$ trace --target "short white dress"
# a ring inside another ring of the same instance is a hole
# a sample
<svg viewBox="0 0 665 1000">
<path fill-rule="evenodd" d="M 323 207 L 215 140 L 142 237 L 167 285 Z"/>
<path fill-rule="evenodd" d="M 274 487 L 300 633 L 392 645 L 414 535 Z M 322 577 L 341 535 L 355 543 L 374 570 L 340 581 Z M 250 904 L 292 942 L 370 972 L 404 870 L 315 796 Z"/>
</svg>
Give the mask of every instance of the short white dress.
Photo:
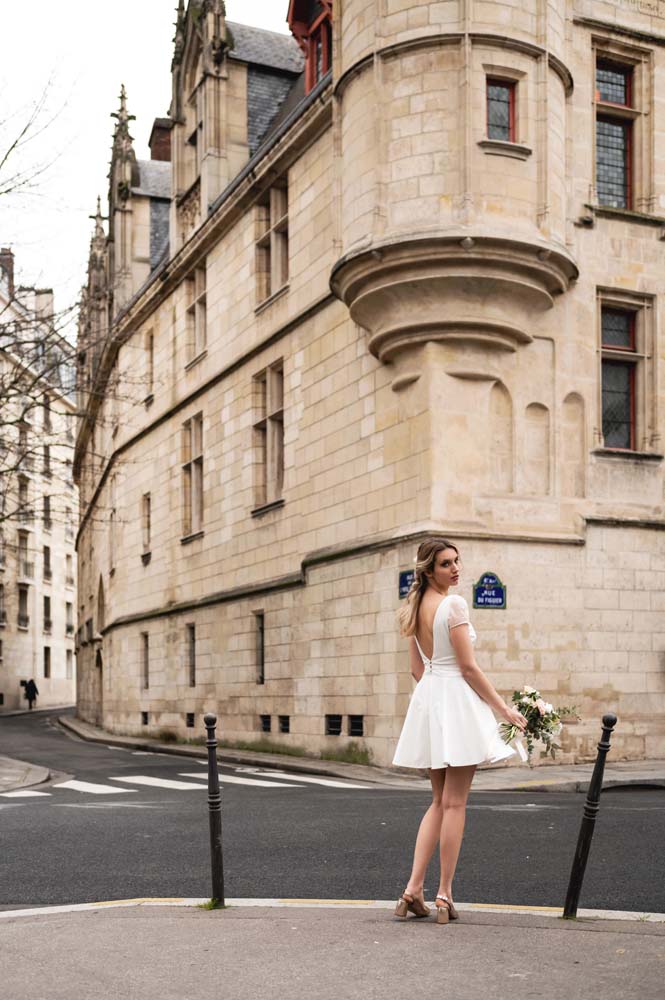
<svg viewBox="0 0 665 1000">
<path fill-rule="evenodd" d="M 417 644 L 424 664 L 424 672 L 412 695 L 393 761 L 396 766 L 424 769 L 471 765 L 502 760 L 513 756 L 516 751 L 504 742 L 499 731 L 499 726 L 490 707 L 463 678 L 450 638 L 450 629 L 462 624 L 468 624 L 472 642 L 476 642 L 476 634 L 470 621 L 467 602 L 460 595 L 448 595 L 439 604 L 433 620 L 433 655 L 430 661 Z"/>
</svg>

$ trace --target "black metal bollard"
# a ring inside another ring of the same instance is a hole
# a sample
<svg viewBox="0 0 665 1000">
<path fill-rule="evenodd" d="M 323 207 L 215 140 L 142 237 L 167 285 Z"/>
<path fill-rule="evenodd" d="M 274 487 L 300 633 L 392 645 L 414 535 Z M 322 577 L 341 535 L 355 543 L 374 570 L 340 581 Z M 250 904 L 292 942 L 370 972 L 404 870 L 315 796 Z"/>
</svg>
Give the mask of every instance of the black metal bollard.
<svg viewBox="0 0 665 1000">
<path fill-rule="evenodd" d="M 617 717 L 611 712 L 602 717 L 603 729 L 601 739 L 598 745 L 598 753 L 588 790 L 575 854 L 572 866 L 563 915 L 564 918 L 571 919 L 576 917 L 579 900 L 597 815 L 602 787 L 605 759 L 610 748 L 610 735 L 617 722 Z"/>
<path fill-rule="evenodd" d="M 204 717 L 207 734 L 206 744 L 208 751 L 208 800 L 210 835 L 212 883 L 212 901 L 221 906 L 225 906 L 224 891 L 222 836 L 221 798 L 216 754 L 217 742 L 215 735 L 215 730 L 217 719 L 215 713 L 207 713 Z"/>
</svg>

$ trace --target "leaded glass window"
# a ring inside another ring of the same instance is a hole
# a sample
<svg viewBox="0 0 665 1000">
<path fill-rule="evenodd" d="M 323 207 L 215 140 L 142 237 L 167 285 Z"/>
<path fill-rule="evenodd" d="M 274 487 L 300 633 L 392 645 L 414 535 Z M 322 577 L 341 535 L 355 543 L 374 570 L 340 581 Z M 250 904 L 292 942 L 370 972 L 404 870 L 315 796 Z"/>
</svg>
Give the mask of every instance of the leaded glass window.
<svg viewBox="0 0 665 1000">
<path fill-rule="evenodd" d="M 487 78 L 487 130 L 488 138 L 505 141 L 515 141 L 515 86 L 513 82 L 497 80 Z"/>
</svg>

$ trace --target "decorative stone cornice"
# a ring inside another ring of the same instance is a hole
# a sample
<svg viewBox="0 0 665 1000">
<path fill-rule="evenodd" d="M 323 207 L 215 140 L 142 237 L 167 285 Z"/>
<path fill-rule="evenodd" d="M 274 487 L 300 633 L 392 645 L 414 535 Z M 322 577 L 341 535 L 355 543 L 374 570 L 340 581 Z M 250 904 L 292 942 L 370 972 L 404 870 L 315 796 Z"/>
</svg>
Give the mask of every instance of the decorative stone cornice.
<svg viewBox="0 0 665 1000">
<path fill-rule="evenodd" d="M 514 352 L 521 344 L 530 343 L 534 317 L 552 306 L 554 297 L 566 291 L 579 272 L 574 262 L 563 248 L 494 236 L 462 234 L 424 237 L 380 244 L 343 257 L 332 269 L 331 291 L 346 304 L 354 321 L 369 332 L 369 351 L 384 362 L 427 341 L 454 341 Z"/>
</svg>

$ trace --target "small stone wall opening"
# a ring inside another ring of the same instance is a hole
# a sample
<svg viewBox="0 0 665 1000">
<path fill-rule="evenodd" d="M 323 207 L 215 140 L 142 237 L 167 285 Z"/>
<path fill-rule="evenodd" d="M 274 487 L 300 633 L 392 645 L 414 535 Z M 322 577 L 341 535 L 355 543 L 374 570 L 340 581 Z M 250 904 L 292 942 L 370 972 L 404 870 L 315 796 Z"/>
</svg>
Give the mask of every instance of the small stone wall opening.
<svg viewBox="0 0 665 1000">
<path fill-rule="evenodd" d="M 364 715 L 350 715 L 348 718 L 348 735 L 351 737 L 364 737 Z"/>
<path fill-rule="evenodd" d="M 186 727 L 191 728 L 195 727 L 195 713 L 186 713 Z"/>
<path fill-rule="evenodd" d="M 325 715 L 325 734 L 328 735 L 337 736 L 341 735 L 342 729 L 342 715 L 334 714 Z"/>
<path fill-rule="evenodd" d="M 279 733 L 290 733 L 290 716 L 286 715 L 278 715 L 279 727 Z"/>
<path fill-rule="evenodd" d="M 271 716 L 263 714 L 259 716 L 260 726 L 260 730 L 265 733 L 271 733 Z"/>
<path fill-rule="evenodd" d="M 149 721 L 149 713 L 146 711 L 142 711 L 141 714 L 141 724 L 143 725 L 147 725 Z"/>
</svg>

